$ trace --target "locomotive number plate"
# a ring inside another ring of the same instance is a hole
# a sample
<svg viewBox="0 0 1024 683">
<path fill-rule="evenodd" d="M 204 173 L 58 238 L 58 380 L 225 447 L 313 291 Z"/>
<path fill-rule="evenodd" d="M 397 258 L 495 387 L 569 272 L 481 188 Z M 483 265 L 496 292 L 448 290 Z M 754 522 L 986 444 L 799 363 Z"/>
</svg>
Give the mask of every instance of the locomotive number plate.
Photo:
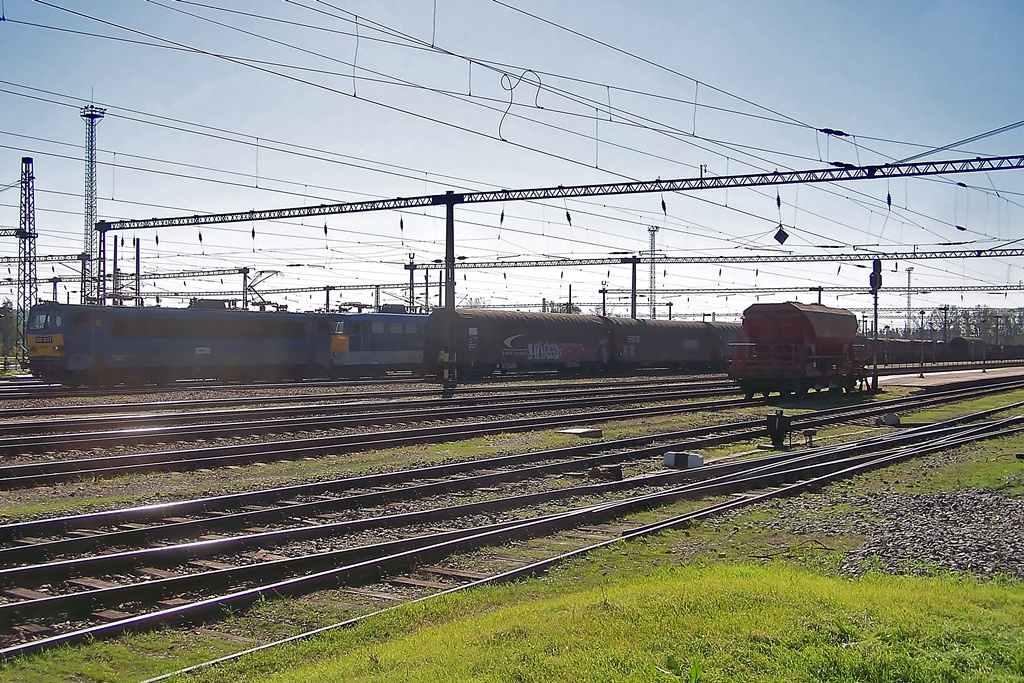
<svg viewBox="0 0 1024 683">
<path fill-rule="evenodd" d="M 52 336 L 35 336 L 36 343 L 52 343 Z"/>
</svg>

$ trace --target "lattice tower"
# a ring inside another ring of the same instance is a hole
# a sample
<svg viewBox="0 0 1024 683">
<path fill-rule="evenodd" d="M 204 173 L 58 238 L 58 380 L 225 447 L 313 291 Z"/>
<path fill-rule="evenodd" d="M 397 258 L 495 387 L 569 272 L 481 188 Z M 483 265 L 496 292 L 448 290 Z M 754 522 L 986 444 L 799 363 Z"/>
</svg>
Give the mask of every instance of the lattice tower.
<svg viewBox="0 0 1024 683">
<path fill-rule="evenodd" d="M 36 240 L 37 236 L 35 218 L 33 159 L 25 156 L 22 160 L 20 215 L 18 235 L 19 243 L 17 311 L 17 326 L 20 342 L 24 339 L 25 324 L 30 306 L 35 305 L 38 295 L 38 287 L 36 262 Z"/>
<path fill-rule="evenodd" d="M 96 125 L 105 113 L 105 109 L 91 105 L 81 108 L 81 117 L 86 121 L 86 145 L 84 225 L 84 239 L 83 252 L 86 256 L 83 266 L 83 274 L 82 303 L 104 303 L 98 300 L 99 287 L 96 278 L 96 263 L 98 256 L 95 234 L 97 196 L 96 177 Z"/>
</svg>

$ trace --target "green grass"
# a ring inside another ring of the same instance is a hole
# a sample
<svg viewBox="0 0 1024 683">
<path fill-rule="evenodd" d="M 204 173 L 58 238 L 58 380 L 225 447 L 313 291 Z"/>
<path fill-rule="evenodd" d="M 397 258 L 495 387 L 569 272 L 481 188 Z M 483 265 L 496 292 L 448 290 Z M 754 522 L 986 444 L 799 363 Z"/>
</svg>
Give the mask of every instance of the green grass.
<svg viewBox="0 0 1024 683">
<path fill-rule="evenodd" d="M 552 579 L 515 586 L 491 588 L 404 609 L 356 628 L 199 675 L 201 681 L 272 681 L 282 683 L 317 680 L 376 681 L 646 681 L 689 679 L 699 668 L 701 681 L 1013 681 L 1024 675 L 1024 589 L 954 579 L 872 576 L 856 581 L 824 576 L 791 564 L 749 565 L 700 564 L 685 566 L 667 562 L 656 547 L 639 544 L 629 550 L 633 560 L 624 563 L 613 549 L 593 562 L 565 567 Z M 657 566 L 637 575 L 629 567 L 645 553 Z"/>
</svg>

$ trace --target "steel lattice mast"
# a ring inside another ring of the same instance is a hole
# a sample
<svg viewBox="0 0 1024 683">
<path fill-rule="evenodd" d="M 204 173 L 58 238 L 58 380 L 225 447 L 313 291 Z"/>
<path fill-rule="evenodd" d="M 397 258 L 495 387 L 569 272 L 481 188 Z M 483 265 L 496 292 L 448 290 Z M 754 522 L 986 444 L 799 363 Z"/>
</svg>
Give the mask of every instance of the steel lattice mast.
<svg viewBox="0 0 1024 683">
<path fill-rule="evenodd" d="M 97 197 L 96 174 L 96 127 L 99 120 L 103 118 L 106 110 L 90 104 L 82 108 L 80 113 L 86 124 L 86 145 L 84 202 L 84 238 L 83 253 L 87 256 L 83 262 L 82 275 L 81 302 L 102 304 L 100 287 L 96 277 L 94 265 L 99 255 L 96 246 L 95 233 Z"/>
<path fill-rule="evenodd" d="M 24 340 L 25 325 L 30 307 L 36 303 L 38 292 L 36 261 L 36 240 L 37 236 L 35 218 L 33 159 L 25 156 L 22 161 L 20 211 L 20 219 L 18 233 L 19 243 L 17 311 L 17 329 L 20 341 Z"/>
</svg>

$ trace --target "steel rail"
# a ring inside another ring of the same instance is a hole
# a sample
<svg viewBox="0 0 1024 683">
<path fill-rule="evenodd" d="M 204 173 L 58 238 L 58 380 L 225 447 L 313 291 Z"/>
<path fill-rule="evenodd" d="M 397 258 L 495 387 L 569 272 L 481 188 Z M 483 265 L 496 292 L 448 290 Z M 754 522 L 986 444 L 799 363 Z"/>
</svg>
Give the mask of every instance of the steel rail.
<svg viewBox="0 0 1024 683">
<path fill-rule="evenodd" d="M 30 386 L 6 387 L 0 382 L 0 400 L 38 400 L 68 397 L 127 397 L 195 391 L 211 392 L 283 390 L 296 390 L 320 388 L 334 388 L 342 390 L 389 385 L 424 384 L 428 388 L 387 390 L 385 394 L 396 396 L 439 396 L 441 391 L 436 382 L 424 377 L 408 376 L 392 376 L 375 379 L 289 382 L 285 383 L 213 384 L 201 381 L 191 382 L 184 381 L 161 387 L 152 386 L 139 389 L 113 388 L 105 391 L 70 389 L 58 385 L 35 382 Z M 454 394 L 528 391 L 531 387 L 556 391 L 567 386 L 567 380 L 550 381 L 550 373 L 544 373 L 548 381 L 538 382 L 538 375 L 523 375 L 480 381 L 457 387 Z M 687 375 L 683 374 L 629 379 L 613 376 L 592 386 L 641 386 L 665 382 L 685 382 L 695 377 L 699 381 L 726 381 L 722 373 L 705 373 L 701 375 Z M 333 394 L 302 394 L 268 395 L 264 394 L 260 397 L 275 401 L 283 401 L 290 397 L 298 399 Z M 245 402 L 248 397 L 205 399 L 212 404 L 230 405 L 234 402 Z M 142 402 L 135 404 L 91 404 L 101 412 L 122 405 L 146 405 Z M 529 385 L 513 384 L 522 381 L 537 382 Z M 167 402 L 186 404 L 192 401 L 176 400 Z M 28 392 L 41 390 L 34 394 Z"/>
<path fill-rule="evenodd" d="M 0 453 L 9 455 L 68 448 L 94 448 L 116 445 L 223 438 L 287 432 L 361 427 L 389 422 L 402 422 L 504 415 L 517 413 L 584 408 L 643 402 L 680 400 L 736 393 L 734 386 L 708 390 L 679 390 L 653 396 L 644 393 L 558 398 L 510 402 L 504 399 L 494 402 L 469 398 L 452 407 L 441 400 L 421 408 L 400 406 L 386 412 L 366 409 L 388 407 L 384 404 L 358 404 L 351 406 L 352 412 L 347 414 L 346 406 L 329 406 L 320 412 L 315 406 L 304 409 L 321 414 L 273 419 L 266 418 L 201 424 L 190 424 L 204 415 L 185 413 L 165 418 L 159 415 L 141 417 L 129 427 L 95 432 L 72 432 L 0 438 Z M 229 416 L 237 411 L 227 411 L 215 417 Z M 109 424 L 111 418 L 95 418 Z M 123 424 L 124 418 L 112 421 Z"/>
<path fill-rule="evenodd" d="M 476 436 L 582 424 L 612 420 L 668 415 L 749 404 L 738 398 L 722 401 L 597 411 L 557 416 L 549 416 L 413 428 L 399 431 L 308 438 L 289 441 L 275 441 L 268 444 L 249 444 L 182 451 L 174 451 L 39 462 L 17 465 L 0 466 L 0 491 L 88 478 L 108 478 L 113 476 L 164 471 L 186 471 L 212 467 L 305 458 L 335 454 L 344 447 L 348 451 L 395 447 L 413 444 L 440 443 Z M 116 439 L 110 439 L 108 445 L 117 445 Z M 371 418 L 364 424 L 374 424 Z"/>
<path fill-rule="evenodd" d="M 195 620 L 221 611 L 227 606 L 246 608 L 265 594 L 296 595 L 324 586 L 376 579 L 405 567 L 410 563 L 440 559 L 455 551 L 535 536 L 580 525 L 609 519 L 692 493 L 692 485 L 618 501 L 604 503 L 539 519 L 468 530 L 464 536 L 449 537 L 434 535 L 427 537 L 428 546 L 395 551 L 389 555 L 355 561 L 351 564 L 317 571 L 310 575 L 281 579 L 267 577 L 272 583 L 249 587 L 226 594 L 199 600 L 188 605 L 124 619 L 10 647 L 0 651 L 0 659 L 56 645 L 78 642 L 86 638 L 147 629 L 156 625 Z M 851 465 L 849 459 L 827 464 L 808 465 L 775 473 L 768 482 L 761 476 L 726 482 L 725 487 L 744 487 L 786 484 L 809 474 L 820 477 L 837 471 L 848 473 L 963 443 L 1015 432 L 1024 428 L 1012 424 L 1024 421 L 1024 417 L 1018 417 L 987 430 L 974 429 L 958 438 L 945 437 L 911 449 L 904 447 L 883 451 L 883 455 Z M 715 507 L 727 510 L 729 502 Z M 83 594 L 76 594 L 75 599 L 84 600 Z M 798 489 L 808 485 L 798 481 Z M 701 487 L 708 488 L 711 484 L 705 481 Z M 336 565 L 338 558 L 332 558 L 331 565 Z M 351 552 L 366 552 L 364 547 Z M 396 543 L 410 543 L 408 539 Z"/>
<path fill-rule="evenodd" d="M 87 477 L 107 478 L 124 474 L 164 471 L 186 471 L 203 468 L 337 454 L 339 448 L 359 450 L 400 446 L 415 443 L 438 443 L 456 439 L 505 432 L 526 431 L 534 428 L 600 422 L 607 420 L 669 414 L 751 404 L 737 401 L 720 402 L 602 412 L 557 418 L 547 417 L 510 420 L 498 425 L 488 423 L 420 428 L 369 435 L 361 434 L 273 442 L 265 446 L 248 444 L 187 451 L 177 451 L 59 461 L 0 467 L 0 490 L 50 484 Z M 962 390 L 932 393 L 928 399 L 913 398 L 873 404 L 864 415 L 877 415 L 909 402 L 915 405 L 996 393 L 1021 386 L 1023 379 L 977 387 L 967 394 Z M 863 409 L 841 407 L 817 412 L 824 418 Z M 813 425 L 813 417 L 797 418 L 798 423 Z M 753 420 L 745 428 L 756 429 L 760 421 Z M 764 403 L 758 399 L 753 405 Z"/>
<path fill-rule="evenodd" d="M 441 399 L 438 390 L 409 390 L 352 394 L 309 394 L 285 396 L 264 396 L 158 402 L 34 407 L 3 409 L 0 425 L 6 435 L 44 431 L 67 431 L 73 429 L 99 429 L 131 418 L 134 428 L 176 425 L 199 419 L 261 420 L 268 418 L 330 414 L 334 411 L 346 413 L 362 408 L 390 407 L 412 408 L 456 407 L 479 403 L 522 400 L 541 390 L 558 399 L 582 396 L 626 395 L 622 391 L 703 391 L 713 389 L 736 389 L 735 385 L 723 379 L 717 382 L 663 382 L 647 385 L 542 388 L 525 387 L 519 390 L 489 387 L 481 391 L 464 391 L 452 399 Z M 237 407 L 255 404 L 262 407 Z M 43 418 L 47 421 L 42 424 L 36 421 Z"/>
<path fill-rule="evenodd" d="M 570 487 L 431 510 L 358 520 L 322 522 L 304 526 L 132 551 L 63 560 L 42 565 L 10 566 L 35 550 L 65 556 L 84 550 L 97 550 L 97 537 L 76 538 L 24 547 L 8 548 L 0 554 L 8 569 L 0 569 L 0 585 L 10 585 L 18 576 L 27 575 L 37 582 L 55 582 L 90 571 L 112 571 L 131 559 L 138 565 L 157 566 L 152 558 L 170 555 L 170 561 L 180 561 L 182 554 L 192 558 L 220 555 L 253 547 L 267 547 L 282 539 L 290 541 L 311 535 L 323 537 L 339 531 L 351 532 L 366 526 L 380 528 L 434 521 L 485 511 L 497 511 L 569 497 L 583 496 L 644 486 L 662 486 L 684 479 L 727 481 L 730 476 L 768 473 L 782 465 L 790 467 L 797 463 L 817 463 L 843 453 L 844 457 L 912 443 L 948 432 L 973 429 L 960 423 L 983 419 L 995 412 L 1022 406 L 1023 402 L 936 424 L 874 437 L 847 444 L 803 450 L 796 456 L 792 454 L 766 456 L 735 463 L 710 466 L 692 471 L 664 471 L 640 475 L 619 481 Z M 237 529 L 260 523 L 265 524 L 287 517 L 291 519 L 314 518 L 328 512 L 356 509 L 409 500 L 418 500 L 444 493 L 474 489 L 502 482 L 517 481 L 659 455 L 678 446 L 667 444 L 610 454 L 596 458 L 565 460 L 524 468 L 402 488 L 358 494 L 334 500 L 303 503 L 278 508 L 217 516 L 213 526 L 206 524 L 197 530 L 194 522 L 179 522 L 155 529 L 138 529 L 111 533 L 103 544 L 123 547 L 132 543 L 166 540 L 168 536 L 152 532 L 172 528 L 179 538 L 213 530 Z"/>
<path fill-rule="evenodd" d="M 149 527 L 90 534 L 0 549 L 0 566 L 10 566 L 41 554 L 84 552 L 111 546 L 178 538 L 275 520 L 285 516 L 318 515 L 341 507 L 350 507 L 357 498 L 369 505 L 504 482 L 545 473 L 557 473 L 656 455 L 667 450 L 695 449 L 703 445 L 691 441 L 721 428 L 731 432 L 725 439 L 733 441 L 749 436 L 749 431 L 736 431 L 736 424 L 603 442 L 596 444 L 434 466 L 247 493 L 44 520 L 0 525 L 0 541 L 10 542 L 18 537 L 34 537 L 150 521 L 189 514 L 204 514 L 203 518 Z M 362 494 L 344 499 L 299 503 L 290 502 L 298 497 L 338 495 L 344 491 L 400 484 L 468 472 L 472 474 L 444 484 L 416 485 L 402 487 L 410 496 L 396 498 L 391 494 Z M 752 462 L 770 462 L 780 455 L 744 460 L 741 468 L 749 467 Z M 726 465 L 698 470 L 691 476 L 699 477 L 731 466 Z M 949 421 L 952 425 L 988 415 L 981 414 Z M 281 506 L 248 511 L 243 508 L 269 504 Z M 902 434 L 913 435 L 918 431 L 912 428 Z M 721 443 L 724 437 L 712 437 L 714 443 Z M 531 464 L 546 460 L 555 461 L 544 465 Z M 594 455 L 604 451 L 613 451 L 604 455 Z M 496 467 L 505 471 L 493 472 Z"/>
</svg>

